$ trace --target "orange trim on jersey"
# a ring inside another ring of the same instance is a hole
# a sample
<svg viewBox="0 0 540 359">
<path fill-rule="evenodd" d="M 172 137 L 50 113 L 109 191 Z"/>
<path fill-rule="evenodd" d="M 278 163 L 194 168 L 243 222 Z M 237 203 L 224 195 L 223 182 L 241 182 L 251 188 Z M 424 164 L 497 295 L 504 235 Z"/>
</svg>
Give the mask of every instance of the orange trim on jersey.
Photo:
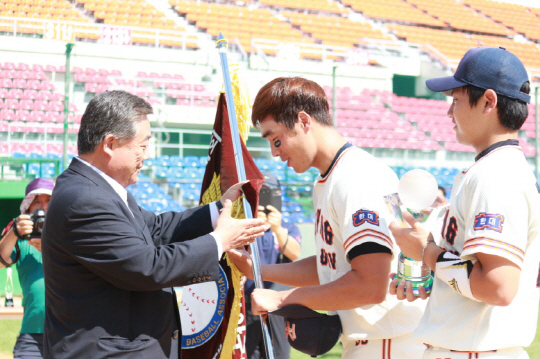
<svg viewBox="0 0 540 359">
<path fill-rule="evenodd" d="M 337 164 L 346 153 L 350 150 L 351 150 L 358 147 L 351 147 L 347 148 L 349 149 L 344 150 L 338 158 L 334 163 L 332 167 L 325 177 L 317 182 L 320 183 L 324 183 L 330 176 L 332 172 L 335 168 Z"/>
<path fill-rule="evenodd" d="M 523 255 L 525 254 L 525 251 L 520 248 L 519 247 L 500 240 L 488 237 L 474 237 L 465 241 L 464 248 L 471 244 L 470 243 L 484 240 L 499 243 L 514 249 Z"/>
<path fill-rule="evenodd" d="M 347 239 L 344 244 L 344 248 L 346 252 L 350 246 L 351 247 L 353 244 L 361 239 L 368 237 L 377 238 L 382 240 L 390 245 L 390 248 L 393 248 L 393 243 L 389 237 L 385 234 L 381 232 L 370 229 L 365 229 L 363 230 L 358 232 L 352 236 Z"/>
<path fill-rule="evenodd" d="M 496 249 L 501 251 L 506 252 L 514 256 L 520 260 L 522 263 L 524 260 L 522 256 L 520 256 L 514 252 L 507 250 L 497 246 L 484 244 L 477 244 L 475 245 L 471 245 L 467 247 L 467 249 L 471 248 L 480 247 L 487 247 Z M 465 246 L 463 249 L 465 250 Z"/>
<path fill-rule="evenodd" d="M 509 148 L 518 149 L 521 153 L 521 146 L 507 145 L 498 148 L 490 152 L 474 163 L 467 169 L 462 172 L 464 174 L 466 173 L 473 167 L 481 161 L 494 153 L 500 150 Z"/>
</svg>

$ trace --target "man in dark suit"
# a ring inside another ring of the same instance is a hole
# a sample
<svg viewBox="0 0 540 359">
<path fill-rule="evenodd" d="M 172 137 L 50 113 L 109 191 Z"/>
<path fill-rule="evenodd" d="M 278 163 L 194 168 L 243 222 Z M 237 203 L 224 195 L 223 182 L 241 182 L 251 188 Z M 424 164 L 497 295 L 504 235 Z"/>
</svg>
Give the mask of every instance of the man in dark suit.
<svg viewBox="0 0 540 359">
<path fill-rule="evenodd" d="M 46 218 L 42 239 L 42 248 L 46 290 L 46 315 L 44 332 L 44 358 L 150 358 L 180 358 L 181 328 L 176 296 L 172 287 L 217 280 L 219 271 L 218 261 L 224 251 L 249 244 L 264 233 L 263 221 L 258 219 L 237 220 L 230 217 L 231 204 L 240 194 L 241 184 L 233 185 L 218 202 L 181 212 L 168 212 L 157 215 L 140 208 L 125 187 L 136 182 L 144 160 L 148 159 L 148 143 L 151 136 L 150 125 L 147 115 L 152 113 L 152 107 L 141 98 L 122 91 L 113 91 L 100 94 L 91 100 L 83 116 L 78 137 L 79 156 L 74 158 L 68 169 L 58 178 Z"/>
</svg>

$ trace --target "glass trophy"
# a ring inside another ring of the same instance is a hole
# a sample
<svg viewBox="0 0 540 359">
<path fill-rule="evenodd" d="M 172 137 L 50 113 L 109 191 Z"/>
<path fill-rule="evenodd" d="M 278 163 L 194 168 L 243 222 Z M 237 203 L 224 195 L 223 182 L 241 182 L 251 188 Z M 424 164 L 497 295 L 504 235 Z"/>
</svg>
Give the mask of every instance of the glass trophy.
<svg viewBox="0 0 540 359">
<path fill-rule="evenodd" d="M 417 261 L 407 257 L 400 253 L 398 259 L 397 275 L 393 278 L 398 278 L 398 284 L 403 280 L 411 282 L 414 296 L 419 296 L 419 286 L 425 287 L 426 293 L 430 293 L 433 285 L 433 278 L 431 269 L 421 261 Z M 404 228 L 410 228 L 409 224 L 404 219 L 402 213 L 408 210 L 401 201 L 398 194 L 396 193 L 390 195 L 384 196 L 385 201 L 390 211 L 395 217 L 398 224 Z M 418 212 L 410 213 L 419 221 L 424 221 L 423 225 L 428 231 L 445 212 L 447 206 L 433 209 L 429 217 Z"/>
</svg>

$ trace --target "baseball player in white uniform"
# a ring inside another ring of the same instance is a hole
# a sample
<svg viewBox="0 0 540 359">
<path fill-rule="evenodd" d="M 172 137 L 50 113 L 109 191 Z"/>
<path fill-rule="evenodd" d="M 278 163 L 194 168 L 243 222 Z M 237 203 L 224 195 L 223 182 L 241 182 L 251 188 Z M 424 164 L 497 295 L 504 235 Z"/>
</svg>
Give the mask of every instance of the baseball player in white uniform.
<svg viewBox="0 0 540 359">
<path fill-rule="evenodd" d="M 252 118 L 254 123 L 270 143 L 273 156 L 278 156 L 297 172 L 302 173 L 315 166 L 320 172 L 313 189 L 314 208 L 316 212 L 315 235 L 317 255 L 292 263 L 262 266 L 263 279 L 296 287 L 282 292 L 256 288 L 252 296 L 252 307 L 254 314 L 262 314 L 289 304 L 300 304 L 315 310 L 324 310 L 339 314 L 342 326 L 343 358 L 398 359 L 418 359 L 425 348 L 423 344 L 413 342 L 410 337 L 424 310 L 425 301 L 411 303 L 399 300 L 388 293 L 389 273 L 397 267 L 397 256 L 393 236 L 387 228 L 392 219 L 383 196 L 397 192 L 398 178 L 391 169 L 366 152 L 347 143 L 334 129 L 323 89 L 314 82 L 301 78 L 278 78 L 263 86 L 255 99 Z M 236 263 L 246 275 L 252 276 L 252 269 L 237 257 Z"/>
<path fill-rule="evenodd" d="M 412 337 L 428 345 L 423 359 L 472 359 L 530 358 L 524 348 L 531 344 L 536 332 L 539 302 L 539 290 L 536 286 L 540 256 L 540 196 L 536 179 L 519 145 L 516 133 L 526 119 L 529 85 L 526 71 L 517 57 L 504 49 L 483 47 L 469 50 L 461 61 L 454 76 L 426 81 L 429 88 L 453 96 L 453 102 L 448 113 L 453 120 L 458 141 L 474 147 L 477 154 L 475 163 L 456 177 L 441 234 L 442 242 L 437 245 L 413 218 L 407 217 L 413 229 L 404 229 L 392 224 L 391 229 L 404 254 L 414 259 L 423 259 L 435 273 L 435 281 L 425 314 Z M 406 297 L 400 290 L 390 287 L 401 298 Z"/>
</svg>

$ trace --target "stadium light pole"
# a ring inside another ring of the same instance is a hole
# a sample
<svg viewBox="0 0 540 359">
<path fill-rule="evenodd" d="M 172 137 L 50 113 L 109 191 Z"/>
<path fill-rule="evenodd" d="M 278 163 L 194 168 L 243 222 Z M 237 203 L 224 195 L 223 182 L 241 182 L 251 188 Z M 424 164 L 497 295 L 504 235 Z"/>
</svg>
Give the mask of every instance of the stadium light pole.
<svg viewBox="0 0 540 359">
<path fill-rule="evenodd" d="M 74 44 L 69 42 L 66 46 L 66 50 L 65 54 L 66 56 L 65 73 L 65 85 L 64 108 L 64 127 L 63 146 L 64 144 L 63 153 L 63 169 L 66 169 L 68 165 L 68 135 L 69 113 L 69 92 L 71 79 L 70 68 L 70 58 L 71 54 Z"/>
<path fill-rule="evenodd" d="M 334 64 L 332 71 L 332 117 L 334 125 L 334 129 L 335 128 L 337 127 L 336 106 L 336 71 L 338 66 Z"/>
</svg>

